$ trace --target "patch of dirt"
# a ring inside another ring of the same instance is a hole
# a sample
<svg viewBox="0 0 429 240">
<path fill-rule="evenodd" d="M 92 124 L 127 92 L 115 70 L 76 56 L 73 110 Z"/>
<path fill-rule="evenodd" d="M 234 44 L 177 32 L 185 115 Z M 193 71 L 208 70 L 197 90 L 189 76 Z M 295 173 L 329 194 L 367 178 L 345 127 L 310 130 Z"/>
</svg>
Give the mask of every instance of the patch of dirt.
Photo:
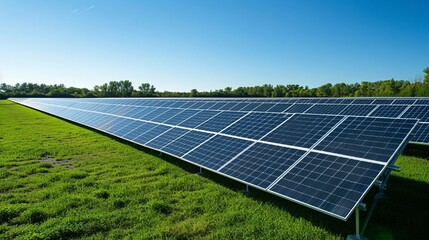
<svg viewBox="0 0 429 240">
<path fill-rule="evenodd" d="M 55 166 L 59 166 L 57 165 L 63 166 L 69 169 L 73 169 L 73 166 L 71 164 L 71 160 L 62 160 L 58 161 L 53 158 L 48 157 L 44 157 L 40 159 L 39 162 L 45 162 L 53 164 Z"/>
</svg>

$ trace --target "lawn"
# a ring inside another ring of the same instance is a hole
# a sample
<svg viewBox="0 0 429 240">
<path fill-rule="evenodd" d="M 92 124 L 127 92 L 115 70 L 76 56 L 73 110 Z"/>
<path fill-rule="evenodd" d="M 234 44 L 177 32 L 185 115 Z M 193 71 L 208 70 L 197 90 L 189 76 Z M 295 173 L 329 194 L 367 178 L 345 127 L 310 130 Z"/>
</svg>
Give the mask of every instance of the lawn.
<svg viewBox="0 0 429 240">
<path fill-rule="evenodd" d="M 7 101 L 0 101 L 0 239 L 54 239 L 63 238 L 86 239 L 114 239 L 123 238 L 138 239 L 159 238 L 176 239 L 197 238 L 220 239 L 230 238 L 263 239 L 344 239 L 346 235 L 354 232 L 354 215 L 346 222 L 341 221 L 263 192 L 252 189 L 249 194 L 243 191 L 243 185 L 208 172 L 201 176 L 196 174 L 197 168 L 174 158 L 163 155 L 86 128 Z M 429 161 L 422 158 L 402 155 L 397 162 L 403 171 L 394 173 L 389 182 L 386 198 L 378 204 L 365 236 L 374 239 L 421 239 L 426 237 L 426 227 L 429 216 Z"/>
</svg>

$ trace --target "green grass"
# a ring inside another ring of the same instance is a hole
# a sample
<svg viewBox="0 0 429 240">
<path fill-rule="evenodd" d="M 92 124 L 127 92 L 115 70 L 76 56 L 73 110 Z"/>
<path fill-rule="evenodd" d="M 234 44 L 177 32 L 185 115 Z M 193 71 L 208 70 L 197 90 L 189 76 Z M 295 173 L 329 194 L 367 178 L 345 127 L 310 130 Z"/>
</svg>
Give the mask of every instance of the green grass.
<svg viewBox="0 0 429 240">
<path fill-rule="evenodd" d="M 197 238 L 220 239 L 344 239 L 346 235 L 354 232 L 354 216 L 347 223 L 287 201 L 253 189 L 249 195 L 242 192 L 243 185 L 208 172 L 203 177 L 195 174 L 197 168 L 173 158 L 163 156 L 111 137 L 7 101 L 0 101 L 0 239 L 57 239 L 61 238 L 84 239 L 116 239 L 121 238 L 140 239 L 165 238 L 178 239 Z M 402 167 L 402 172 L 396 173 L 391 177 L 386 199 L 379 203 L 365 235 L 374 239 L 422 239 L 426 234 L 426 225 L 429 215 L 427 208 L 429 201 L 429 164 L 427 160 L 402 155 L 397 163 Z"/>
</svg>

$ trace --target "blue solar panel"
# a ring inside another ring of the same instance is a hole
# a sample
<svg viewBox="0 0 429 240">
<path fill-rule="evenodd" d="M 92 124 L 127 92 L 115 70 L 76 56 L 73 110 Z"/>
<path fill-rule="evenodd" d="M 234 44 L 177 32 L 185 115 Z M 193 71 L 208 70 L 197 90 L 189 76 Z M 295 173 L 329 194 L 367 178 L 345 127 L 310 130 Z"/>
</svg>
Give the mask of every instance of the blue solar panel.
<svg viewBox="0 0 429 240">
<path fill-rule="evenodd" d="M 342 123 L 322 141 L 314 149 L 335 153 L 364 158 L 384 162 L 388 162 L 404 140 L 409 134 L 411 130 L 418 121 L 413 120 L 378 118 L 349 117 Z"/>
<path fill-rule="evenodd" d="M 270 131 L 272 130 L 291 116 L 286 114 L 263 113 L 259 113 L 255 112 L 248 115 L 244 117 L 234 124 L 222 132 L 222 133 L 248 138 L 254 139 L 258 140 Z"/>
<path fill-rule="evenodd" d="M 182 157 L 187 160 L 200 165 L 211 169 L 216 170 L 230 160 L 239 153 L 251 144 L 253 142 L 249 141 L 217 135 L 197 148 L 193 150 L 189 153 Z"/>
<path fill-rule="evenodd" d="M 144 114 L 146 115 L 140 117 L 140 119 L 147 120 L 151 120 L 161 115 L 162 114 L 163 114 L 169 110 L 170 109 L 164 108 L 156 108 L 147 114 Z"/>
<path fill-rule="evenodd" d="M 239 112 L 222 112 L 209 120 L 200 125 L 199 125 L 195 128 L 208 131 L 218 132 L 225 128 L 237 120 L 241 117 L 245 115 L 245 113 Z"/>
<path fill-rule="evenodd" d="M 339 114 L 343 115 L 362 116 L 366 116 L 372 111 L 375 109 L 376 105 L 349 105 Z"/>
<path fill-rule="evenodd" d="M 144 145 L 149 141 L 153 139 L 170 129 L 171 128 L 163 125 L 157 125 L 156 127 L 152 128 L 141 134 L 137 137 L 132 140 L 140 144 Z"/>
<path fill-rule="evenodd" d="M 286 197 L 322 210 L 329 214 L 342 218 L 346 218 L 350 215 L 362 196 L 369 188 L 384 166 L 379 164 L 376 164 L 339 157 L 315 153 L 310 153 L 295 166 L 278 182 L 269 190 L 280 195 Z"/>
<path fill-rule="evenodd" d="M 379 104 L 389 105 L 389 104 L 393 103 L 394 99 L 375 99 L 372 104 L 374 105 Z"/>
<path fill-rule="evenodd" d="M 415 103 L 415 105 L 429 105 L 429 99 L 417 99 Z"/>
<path fill-rule="evenodd" d="M 156 122 L 160 122 L 160 123 L 165 121 L 171 118 L 172 118 L 183 111 L 185 111 L 186 110 L 178 109 L 168 109 L 168 110 L 162 113 L 156 117 L 151 119 L 151 121 Z"/>
<path fill-rule="evenodd" d="M 242 103 L 237 103 L 236 105 L 229 109 L 232 111 L 240 111 L 245 107 L 250 104 L 246 102 L 240 102 Z"/>
<path fill-rule="evenodd" d="M 182 122 L 188 119 L 189 119 L 196 114 L 202 110 L 192 110 L 188 109 L 190 110 L 184 110 L 176 115 L 172 118 L 169 119 L 164 122 L 166 124 L 177 125 Z"/>
<path fill-rule="evenodd" d="M 313 104 L 295 104 L 293 105 L 284 112 L 291 113 L 302 113 L 309 109 L 309 108 L 313 106 Z"/>
<path fill-rule="evenodd" d="M 287 109 L 292 106 L 292 104 L 278 103 L 268 110 L 268 112 L 283 112 Z"/>
<path fill-rule="evenodd" d="M 289 167 L 303 155 L 306 152 L 304 151 L 277 146 L 259 143 L 257 143 L 221 169 L 220 172 L 228 175 L 240 180 L 253 184 L 262 188 L 266 188 L 284 172 Z"/>
<path fill-rule="evenodd" d="M 351 103 L 354 104 L 371 104 L 373 103 L 375 99 L 368 99 L 362 98 L 364 99 L 356 99 Z"/>
<path fill-rule="evenodd" d="M 239 110 L 242 111 L 252 111 L 260 105 L 262 104 L 260 103 L 249 103 L 241 109 Z"/>
<path fill-rule="evenodd" d="M 419 124 L 418 124 L 413 134 L 413 136 L 411 140 L 412 142 L 423 143 L 429 143 L 429 123 L 421 123 Z"/>
<path fill-rule="evenodd" d="M 139 124 L 137 127 L 126 134 L 125 133 L 124 138 L 131 140 L 135 139 L 136 138 L 142 134 L 143 134 L 147 131 L 159 125 L 155 124 L 149 123 L 140 122 L 136 123 Z"/>
<path fill-rule="evenodd" d="M 171 142 L 175 140 L 179 137 L 188 132 L 190 131 L 188 130 L 177 128 L 173 128 L 165 132 L 157 137 L 146 143 L 147 146 L 157 149 L 161 149 L 163 147 L 167 145 Z"/>
<path fill-rule="evenodd" d="M 267 111 L 272 108 L 272 107 L 276 105 L 275 103 L 264 103 L 260 105 L 253 110 L 254 111 L 266 112 Z"/>
<path fill-rule="evenodd" d="M 371 113 L 371 116 L 382 117 L 390 117 L 395 118 L 399 116 L 407 107 L 408 106 L 392 105 L 380 105 L 382 106 L 378 106 L 376 110 Z"/>
<path fill-rule="evenodd" d="M 213 136 L 215 135 L 213 134 L 205 133 L 203 132 L 191 131 L 171 142 L 167 145 L 162 148 L 161 150 L 170 154 L 173 155 L 180 157 L 189 152 L 189 151 L 193 149 Z"/>
<path fill-rule="evenodd" d="M 178 124 L 180 126 L 191 128 L 194 128 L 213 117 L 214 116 L 220 113 L 221 112 L 216 111 L 202 110 L 191 117 Z"/>
<path fill-rule="evenodd" d="M 394 104 L 398 104 L 411 105 L 417 100 L 415 99 L 395 99 L 393 103 Z"/>
<path fill-rule="evenodd" d="M 228 102 L 228 103 L 219 108 L 219 110 L 230 110 L 236 105 L 237 105 L 238 102 Z"/>
<path fill-rule="evenodd" d="M 412 106 L 400 117 L 403 118 L 413 118 L 420 119 L 420 122 L 429 122 L 429 106 Z"/>
<path fill-rule="evenodd" d="M 333 105 L 319 104 L 313 106 L 305 112 L 311 114 L 330 114 L 337 115 L 347 107 L 347 105 Z"/>
<path fill-rule="evenodd" d="M 335 125 L 344 117 L 337 116 L 311 115 L 303 115 L 299 114 L 293 116 L 287 121 L 279 127 L 262 139 L 264 141 L 278 143 L 295 146 L 309 148 L 314 144 L 324 135 Z"/>
</svg>

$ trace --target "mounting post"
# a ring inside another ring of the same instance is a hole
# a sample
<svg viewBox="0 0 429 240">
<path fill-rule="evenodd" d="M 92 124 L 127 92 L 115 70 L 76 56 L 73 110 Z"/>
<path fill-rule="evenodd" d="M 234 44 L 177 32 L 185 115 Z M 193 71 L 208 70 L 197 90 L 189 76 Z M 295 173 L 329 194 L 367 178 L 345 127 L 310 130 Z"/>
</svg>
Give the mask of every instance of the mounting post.
<svg viewBox="0 0 429 240">
<path fill-rule="evenodd" d="M 348 235 L 346 240 L 367 240 L 367 238 L 363 237 L 362 234 L 363 234 L 360 229 L 360 210 L 366 211 L 366 205 L 362 203 L 360 203 L 355 209 L 355 227 L 356 231 L 355 235 Z"/>
<path fill-rule="evenodd" d="M 199 172 L 195 173 L 198 175 L 202 176 L 203 174 L 203 172 L 202 167 L 199 167 Z"/>
</svg>

